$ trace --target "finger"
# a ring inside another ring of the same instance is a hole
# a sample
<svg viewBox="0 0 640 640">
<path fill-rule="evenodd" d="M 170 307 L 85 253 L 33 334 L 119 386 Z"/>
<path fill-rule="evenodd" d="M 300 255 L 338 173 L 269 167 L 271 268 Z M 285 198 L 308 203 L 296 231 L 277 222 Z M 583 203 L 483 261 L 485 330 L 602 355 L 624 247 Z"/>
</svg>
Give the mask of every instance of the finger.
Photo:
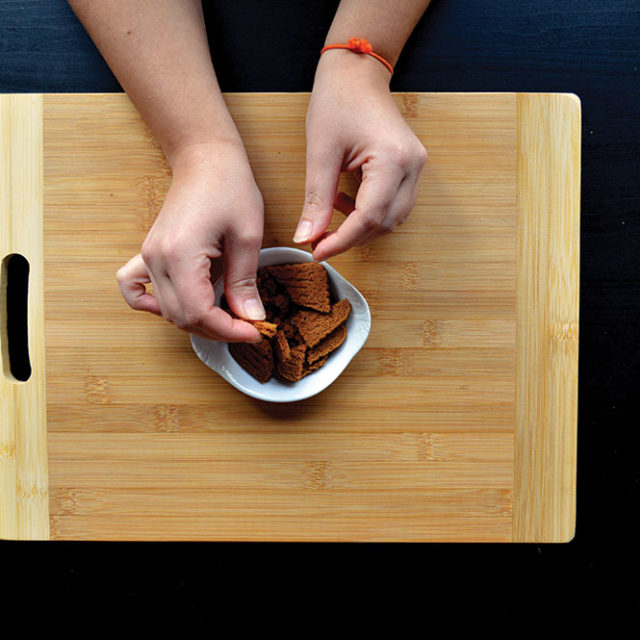
<svg viewBox="0 0 640 640">
<path fill-rule="evenodd" d="M 417 198 L 417 186 L 414 186 L 413 182 L 408 180 L 403 180 L 401 183 L 395 198 L 382 224 L 372 229 L 369 234 L 360 238 L 354 246 L 361 246 L 369 243 L 381 236 L 389 233 L 402 224 L 410 214 Z M 336 233 L 336 231 L 332 231 L 324 234 L 311 245 L 315 255 L 315 251 L 319 244 L 325 239 Z M 322 257 L 317 259 L 322 260 L 327 258 Z"/>
<path fill-rule="evenodd" d="M 146 291 L 145 284 L 150 283 L 151 279 L 140 253 L 132 258 L 122 267 L 118 270 L 116 275 L 120 290 L 123 296 L 130 307 L 136 310 L 147 311 L 156 315 L 162 315 L 162 311 L 155 297 Z"/>
<path fill-rule="evenodd" d="M 180 304 L 177 299 L 173 281 L 170 275 L 166 271 L 162 271 L 156 276 L 154 272 L 150 272 L 154 285 L 154 291 L 161 306 L 164 319 L 173 324 L 180 326 L 182 322 L 183 315 Z"/>
<path fill-rule="evenodd" d="M 401 183 L 397 193 L 382 223 L 378 227 L 374 228 L 366 238 L 362 240 L 359 244 L 367 244 L 373 241 L 379 237 L 390 233 L 403 223 L 410 214 L 416 199 L 417 194 L 408 181 L 404 180 Z"/>
<path fill-rule="evenodd" d="M 224 268 L 223 272 L 225 296 L 231 309 L 237 316 L 250 320 L 261 320 L 265 319 L 265 313 L 256 284 L 256 280 L 259 255 L 262 238 L 259 234 L 249 235 L 230 234 L 225 240 L 225 248 L 223 258 Z"/>
<path fill-rule="evenodd" d="M 316 247 L 313 254 L 315 260 L 324 260 L 343 252 L 354 246 L 366 243 L 371 236 L 377 232 L 385 233 L 388 222 L 388 214 L 396 196 L 400 185 L 404 176 L 404 172 L 392 166 L 382 169 L 375 165 L 369 166 L 365 165 L 363 171 L 363 180 L 356 197 L 354 210 L 334 233 L 327 235 Z"/>
<path fill-rule="evenodd" d="M 400 186 L 396 197 L 389 213 L 390 219 L 388 226 L 392 230 L 403 223 L 411 213 L 418 197 L 419 174 L 416 176 L 410 175 L 403 180 Z"/>
<path fill-rule="evenodd" d="M 334 203 L 334 208 L 342 213 L 346 216 L 350 215 L 355 209 L 355 200 L 347 194 L 343 192 L 339 192 Z M 311 243 L 312 250 L 314 251 L 319 243 L 327 237 L 335 233 L 334 231 L 324 233 Z"/>
<path fill-rule="evenodd" d="M 177 261 L 172 269 L 170 298 L 175 299 L 175 308 L 169 303 L 169 311 L 174 322 L 180 329 L 212 339 L 230 342 L 258 342 L 261 338 L 259 332 L 249 323 L 233 318 L 219 307 L 215 306 L 215 297 L 210 277 L 211 273 L 209 256 L 203 255 Z"/>
<path fill-rule="evenodd" d="M 328 227 L 332 217 L 342 163 L 342 157 L 335 152 L 322 150 L 318 151 L 309 149 L 307 155 L 307 161 L 305 187 L 305 200 L 302 213 L 293 239 L 294 243 L 305 244 L 311 242 L 321 235 Z"/>
</svg>

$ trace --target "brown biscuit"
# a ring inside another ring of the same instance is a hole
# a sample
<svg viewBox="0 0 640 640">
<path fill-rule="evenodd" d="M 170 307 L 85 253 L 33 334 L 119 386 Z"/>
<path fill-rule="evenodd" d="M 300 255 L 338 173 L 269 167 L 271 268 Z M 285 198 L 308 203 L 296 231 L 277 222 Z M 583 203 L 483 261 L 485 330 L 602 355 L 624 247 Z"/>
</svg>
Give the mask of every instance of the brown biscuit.
<svg viewBox="0 0 640 640">
<path fill-rule="evenodd" d="M 351 307 L 349 300 L 346 298 L 332 306 L 330 312 L 326 314 L 311 310 L 300 310 L 292 319 L 298 330 L 305 342 L 310 348 L 314 347 L 335 329 L 346 320 L 350 313 Z"/>
<path fill-rule="evenodd" d="M 284 286 L 292 301 L 296 304 L 327 313 L 331 310 L 328 276 L 324 266 L 314 262 L 280 265 L 267 266 L 268 273 Z"/>
<path fill-rule="evenodd" d="M 307 352 L 307 360 L 310 365 L 323 358 L 336 349 L 343 343 L 346 338 L 347 331 L 345 325 L 341 324 L 324 339 Z"/>
<path fill-rule="evenodd" d="M 276 335 L 276 332 L 278 328 L 277 323 L 272 323 L 264 320 L 262 321 L 251 321 L 251 324 L 264 336 L 271 338 Z"/>
<path fill-rule="evenodd" d="M 299 345 L 290 349 L 290 357 L 284 361 L 277 360 L 276 367 L 279 376 L 285 380 L 292 382 L 296 382 L 300 380 L 302 376 L 302 372 L 305 361 L 306 349 L 306 345 Z"/>
<path fill-rule="evenodd" d="M 287 320 L 282 323 L 282 327 L 286 337 L 290 340 L 294 338 L 297 334 L 297 330 L 293 324 L 288 320 Z"/>
<path fill-rule="evenodd" d="M 283 294 L 278 294 L 272 298 L 271 302 L 279 316 L 286 316 L 289 310 L 290 306 L 290 301 L 289 297 Z"/>
<path fill-rule="evenodd" d="M 276 335 L 276 338 L 273 345 L 274 347 L 274 351 L 278 361 L 282 362 L 287 361 L 290 357 L 290 347 L 285 334 L 282 330 L 279 330 Z"/>
<path fill-rule="evenodd" d="M 271 298 L 277 294 L 277 284 L 267 271 L 265 267 L 263 267 L 257 270 L 257 287 L 262 300 Z"/>
<path fill-rule="evenodd" d="M 256 379 L 264 383 L 273 375 L 283 382 L 296 382 L 324 365 L 329 355 L 345 341 L 347 332 L 344 323 L 352 310 L 347 298 L 331 306 L 327 273 L 323 266 L 316 263 L 301 263 L 265 267 L 258 270 L 257 285 L 266 313 L 266 319 L 262 321 L 250 321 L 265 338 L 259 344 L 235 343 L 228 344 L 232 357 Z M 228 309 L 224 295 L 220 303 Z"/>
<path fill-rule="evenodd" d="M 302 377 L 303 377 L 322 367 L 326 362 L 329 356 L 325 356 L 325 357 L 318 360 L 312 364 L 304 363 L 302 371 Z"/>
<path fill-rule="evenodd" d="M 248 320 L 239 317 L 231 309 L 225 309 L 233 319 L 241 319 L 252 324 L 264 337 L 271 338 L 275 335 L 278 328 L 277 322 L 271 322 L 267 319 L 258 321 Z M 271 315 L 266 311 L 267 318 Z"/>
<path fill-rule="evenodd" d="M 236 361 L 255 378 L 262 383 L 267 382 L 273 373 L 274 365 L 273 351 L 270 342 L 264 339 L 260 342 L 255 344 L 243 343 L 229 343 L 229 352 Z"/>
</svg>

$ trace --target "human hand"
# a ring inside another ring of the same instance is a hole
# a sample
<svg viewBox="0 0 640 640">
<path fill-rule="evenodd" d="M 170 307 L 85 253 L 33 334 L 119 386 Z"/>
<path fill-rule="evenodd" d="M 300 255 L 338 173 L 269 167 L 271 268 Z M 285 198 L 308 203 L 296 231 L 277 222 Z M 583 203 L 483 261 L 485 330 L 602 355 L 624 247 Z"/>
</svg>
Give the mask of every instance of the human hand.
<svg viewBox="0 0 640 640">
<path fill-rule="evenodd" d="M 314 259 L 320 261 L 341 253 L 354 246 L 365 244 L 393 230 L 407 218 L 416 200 L 420 174 L 427 155 L 425 148 L 403 119 L 389 91 L 389 73 L 380 62 L 367 55 L 359 55 L 343 50 L 332 50 L 321 56 L 306 119 L 307 155 L 305 202 L 293 242 L 303 244 L 312 243 Z M 337 192 L 340 171 L 355 172 L 360 183 L 355 200 L 346 194 Z M 336 231 L 326 233 L 335 208 L 348 216 Z"/>
<path fill-rule="evenodd" d="M 258 342 L 262 337 L 252 324 L 234 318 L 216 305 L 211 276 L 215 261 L 221 261 L 225 288 L 225 296 L 233 313 L 240 317 L 254 320 L 265 319 L 264 311 L 256 285 L 256 275 L 263 230 L 263 202 L 242 143 L 230 142 L 212 146 L 208 144 L 192 145 L 177 153 L 173 163 L 173 179 L 162 208 L 143 243 L 141 252 L 116 272 L 123 297 L 132 308 L 160 315 L 183 330 L 205 338 L 230 342 Z M 147 293 L 144 285 L 153 282 L 154 294 Z"/>
</svg>

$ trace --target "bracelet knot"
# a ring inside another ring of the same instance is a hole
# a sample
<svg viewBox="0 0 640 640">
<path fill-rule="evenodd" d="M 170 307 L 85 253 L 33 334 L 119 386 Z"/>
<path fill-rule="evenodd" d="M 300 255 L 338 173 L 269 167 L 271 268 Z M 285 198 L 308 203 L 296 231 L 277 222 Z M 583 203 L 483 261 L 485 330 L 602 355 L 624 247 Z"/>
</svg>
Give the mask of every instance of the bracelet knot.
<svg viewBox="0 0 640 640">
<path fill-rule="evenodd" d="M 367 54 L 372 53 L 373 49 L 369 42 L 364 38 L 360 39 L 353 37 L 348 40 L 349 49 L 355 52 Z"/>
<path fill-rule="evenodd" d="M 330 44 L 323 47 L 320 53 L 323 54 L 328 50 L 333 49 L 346 49 L 358 54 L 366 54 L 372 56 L 385 66 L 392 75 L 393 73 L 393 66 L 384 58 L 375 52 L 374 52 L 370 43 L 364 38 L 357 38 L 353 37 L 348 40 L 348 44 Z"/>
</svg>

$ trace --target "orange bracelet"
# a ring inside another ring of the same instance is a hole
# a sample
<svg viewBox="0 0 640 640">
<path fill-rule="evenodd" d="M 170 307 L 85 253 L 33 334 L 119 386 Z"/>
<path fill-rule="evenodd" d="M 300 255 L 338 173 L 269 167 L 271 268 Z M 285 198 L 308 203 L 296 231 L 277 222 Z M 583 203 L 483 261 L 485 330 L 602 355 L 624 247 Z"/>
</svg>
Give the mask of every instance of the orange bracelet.
<svg viewBox="0 0 640 640">
<path fill-rule="evenodd" d="M 334 44 L 325 46 L 321 51 L 321 55 L 326 51 L 332 49 L 347 49 L 355 53 L 362 54 L 367 54 L 373 57 L 382 63 L 389 71 L 392 75 L 394 70 L 391 64 L 381 56 L 374 52 L 369 42 L 365 38 L 359 39 L 354 37 L 349 39 L 348 44 Z"/>
</svg>

